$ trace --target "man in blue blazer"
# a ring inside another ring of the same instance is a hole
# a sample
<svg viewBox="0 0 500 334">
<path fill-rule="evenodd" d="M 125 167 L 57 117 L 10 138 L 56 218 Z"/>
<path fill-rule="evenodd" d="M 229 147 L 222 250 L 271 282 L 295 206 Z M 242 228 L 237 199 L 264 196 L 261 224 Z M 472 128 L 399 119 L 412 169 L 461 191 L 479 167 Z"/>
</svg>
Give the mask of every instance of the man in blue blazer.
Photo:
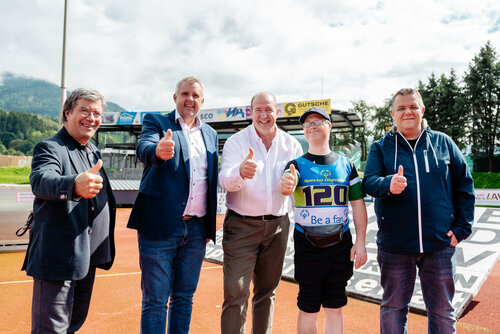
<svg viewBox="0 0 500 334">
<path fill-rule="evenodd" d="M 140 264 L 142 272 L 141 285 L 143 295 L 141 321 L 141 333 L 166 333 L 167 302 L 170 306 L 168 328 L 168 333 L 189 333 L 193 296 L 197 286 L 207 243 L 210 239 L 215 240 L 216 213 L 217 205 L 218 140 L 216 131 L 208 125 L 201 122 L 197 114 L 204 102 L 202 82 L 198 79 L 191 76 L 178 81 L 173 98 L 176 104 L 176 110 L 166 115 L 149 113 L 144 117 L 142 131 L 137 150 L 138 157 L 145 165 L 138 195 L 130 216 L 128 227 L 138 230 L 138 237 Z"/>
<path fill-rule="evenodd" d="M 30 182 L 35 197 L 33 209 L 34 220 L 31 226 L 29 244 L 23 268 L 34 279 L 32 309 L 32 333 L 74 333 L 83 325 L 89 308 L 96 268 L 109 269 L 112 265 L 115 253 L 114 232 L 116 209 L 115 200 L 106 174 L 102 168 L 101 156 L 96 146 L 88 141 L 99 127 L 106 104 L 101 94 L 94 90 L 81 88 L 74 91 L 67 99 L 64 106 L 63 127 L 56 135 L 37 144 L 34 149 Z"/>
</svg>

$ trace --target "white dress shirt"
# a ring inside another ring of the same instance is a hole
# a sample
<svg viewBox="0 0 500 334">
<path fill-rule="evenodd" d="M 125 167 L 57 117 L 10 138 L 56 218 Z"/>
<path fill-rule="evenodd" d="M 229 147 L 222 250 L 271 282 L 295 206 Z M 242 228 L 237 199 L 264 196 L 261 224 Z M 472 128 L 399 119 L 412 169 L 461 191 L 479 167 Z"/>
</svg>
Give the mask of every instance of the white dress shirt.
<svg viewBox="0 0 500 334">
<path fill-rule="evenodd" d="M 208 172 L 206 147 L 201 132 L 201 120 L 196 116 L 196 123 L 194 127 L 190 128 L 176 110 L 175 113 L 176 121 L 178 121 L 181 126 L 183 133 L 188 144 L 190 173 L 189 195 L 184 212 L 184 215 L 188 215 L 202 217 L 206 215 L 206 207 L 208 184 Z M 174 148 L 178 150 L 179 148 Z"/>
<path fill-rule="evenodd" d="M 303 152 L 300 143 L 292 136 L 279 129 L 276 134 L 268 151 L 256 131 L 255 126 L 252 124 L 227 139 L 223 148 L 221 170 L 219 174 L 220 185 L 227 190 L 226 203 L 227 208 L 232 210 L 241 215 L 257 216 L 269 214 L 279 216 L 286 214 L 289 209 L 289 196 L 283 196 L 280 191 L 279 183 L 287 162 L 301 156 Z M 254 151 L 253 161 L 257 163 L 257 170 L 255 176 L 251 179 L 243 179 L 240 174 L 240 165 L 248 155 L 250 145 Z"/>
</svg>

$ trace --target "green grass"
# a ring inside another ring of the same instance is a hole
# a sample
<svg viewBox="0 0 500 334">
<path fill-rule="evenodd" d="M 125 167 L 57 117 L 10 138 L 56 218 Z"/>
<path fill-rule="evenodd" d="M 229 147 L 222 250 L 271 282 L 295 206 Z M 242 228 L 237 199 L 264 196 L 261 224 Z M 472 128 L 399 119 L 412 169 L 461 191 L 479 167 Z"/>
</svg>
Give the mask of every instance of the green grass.
<svg viewBox="0 0 500 334">
<path fill-rule="evenodd" d="M 0 183 L 7 184 L 29 184 L 29 176 L 31 171 L 31 167 L 0 167 Z"/>
<path fill-rule="evenodd" d="M 472 173 L 475 188 L 480 189 L 500 189 L 500 173 L 496 173 L 480 172 L 481 173 L 474 172 L 476 173 Z"/>
</svg>

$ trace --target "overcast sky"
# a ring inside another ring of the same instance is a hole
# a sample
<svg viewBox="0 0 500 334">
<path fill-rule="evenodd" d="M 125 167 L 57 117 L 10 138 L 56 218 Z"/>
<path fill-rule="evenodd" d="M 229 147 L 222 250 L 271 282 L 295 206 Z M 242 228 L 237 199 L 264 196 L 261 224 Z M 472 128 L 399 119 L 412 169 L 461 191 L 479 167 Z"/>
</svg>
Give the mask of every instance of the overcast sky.
<svg viewBox="0 0 500 334">
<path fill-rule="evenodd" d="M 255 92 L 264 90 L 274 93 L 279 102 L 332 98 L 332 108 L 347 110 L 353 100 L 362 99 L 371 104 L 380 105 L 399 88 L 416 86 L 419 80 L 426 81 L 431 73 L 448 74 L 453 67 L 460 78 L 479 49 L 489 40 L 500 54 L 500 0 L 468 1 L 464 0 L 440 1 L 425 0 L 415 1 L 387 0 L 380 1 L 286 0 L 219 1 L 215 0 L 68 0 L 67 57 L 66 85 L 69 90 L 84 86 L 98 89 L 106 98 L 129 110 L 171 110 L 175 106 L 172 97 L 176 82 L 183 77 L 194 74 L 205 83 L 205 108 L 248 105 Z M 41 79 L 60 85 L 64 0 L 13 0 L 0 2 L 0 73 L 5 71 Z"/>
</svg>

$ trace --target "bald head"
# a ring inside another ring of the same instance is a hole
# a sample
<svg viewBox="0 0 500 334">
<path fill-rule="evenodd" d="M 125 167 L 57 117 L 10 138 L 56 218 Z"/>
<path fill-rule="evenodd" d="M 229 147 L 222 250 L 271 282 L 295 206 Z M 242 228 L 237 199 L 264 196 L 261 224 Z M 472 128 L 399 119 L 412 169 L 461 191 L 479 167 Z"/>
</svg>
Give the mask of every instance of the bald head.
<svg viewBox="0 0 500 334">
<path fill-rule="evenodd" d="M 277 107 L 276 99 L 273 94 L 266 92 L 260 92 L 255 95 L 252 99 L 251 104 L 251 112 L 252 122 L 258 135 L 264 140 L 272 140 L 277 131 L 276 120 L 277 120 L 279 111 Z"/>
<path fill-rule="evenodd" d="M 258 98 L 262 97 L 267 98 L 273 101 L 274 102 L 274 106 L 277 107 L 276 97 L 272 94 L 268 92 L 260 92 L 256 94 L 255 94 L 251 100 L 251 109 L 253 109 L 254 101 L 257 97 Z"/>
</svg>

